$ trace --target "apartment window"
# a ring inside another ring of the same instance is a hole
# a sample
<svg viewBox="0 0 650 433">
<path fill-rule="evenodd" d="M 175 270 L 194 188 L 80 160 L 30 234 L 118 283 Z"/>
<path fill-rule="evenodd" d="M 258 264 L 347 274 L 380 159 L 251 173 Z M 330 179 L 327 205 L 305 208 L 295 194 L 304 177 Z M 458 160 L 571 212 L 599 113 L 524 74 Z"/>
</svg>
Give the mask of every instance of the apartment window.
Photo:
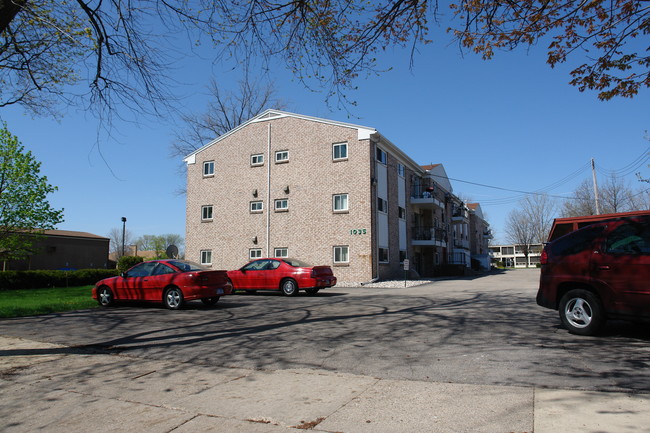
<svg viewBox="0 0 650 433">
<path fill-rule="evenodd" d="M 274 251 L 274 257 L 279 258 L 287 258 L 288 256 L 288 248 L 284 247 L 282 248 L 275 248 Z"/>
<path fill-rule="evenodd" d="M 208 221 L 213 219 L 213 206 L 211 205 L 205 205 L 207 206 L 202 206 L 202 208 L 201 217 L 203 221 Z"/>
<path fill-rule="evenodd" d="M 401 207 L 398 207 L 399 218 L 403 220 L 407 219 L 406 218 L 406 212 L 405 208 Z"/>
<path fill-rule="evenodd" d="M 397 171 L 399 176 L 404 177 L 405 175 L 405 169 L 404 165 L 398 163 L 397 166 Z"/>
<path fill-rule="evenodd" d="M 348 157 L 347 146 L 347 142 L 345 143 L 334 143 L 333 146 L 333 160 L 340 160 L 347 159 Z"/>
<path fill-rule="evenodd" d="M 376 157 L 377 161 L 383 164 L 387 164 L 387 156 L 386 152 L 381 149 L 378 147 L 377 146 L 376 153 Z"/>
<path fill-rule="evenodd" d="M 289 152 L 286 150 L 282 151 L 277 151 L 275 154 L 275 162 L 278 163 L 284 163 L 289 161 Z"/>
<path fill-rule="evenodd" d="M 250 159 L 251 163 L 251 166 L 260 166 L 264 164 L 264 155 L 262 154 L 254 154 L 256 155 L 251 155 Z"/>
<path fill-rule="evenodd" d="M 262 250 L 260 249 L 250 249 L 249 252 L 249 259 L 252 260 L 257 259 L 262 257 Z"/>
<path fill-rule="evenodd" d="M 386 199 L 378 198 L 378 211 L 380 212 L 387 213 L 388 211 L 388 207 Z"/>
<path fill-rule="evenodd" d="M 210 250 L 201 250 L 200 253 L 200 260 L 202 265 L 212 265 L 212 251 Z"/>
<path fill-rule="evenodd" d="M 349 263 L 349 247 L 347 246 L 335 246 L 334 249 L 334 263 L 336 264 Z"/>
<path fill-rule="evenodd" d="M 389 261 L 389 252 L 388 248 L 379 248 L 379 262 L 384 263 L 388 263 Z"/>
<path fill-rule="evenodd" d="M 263 211 L 263 202 L 261 201 L 254 201 L 250 202 L 250 212 L 253 213 L 259 213 Z"/>
<path fill-rule="evenodd" d="M 348 211 L 348 194 L 335 194 L 337 195 L 333 195 L 333 211 L 337 212 L 341 212 Z"/>
<path fill-rule="evenodd" d="M 275 211 L 288 211 L 288 199 L 278 199 L 276 200 L 275 201 Z"/>
<path fill-rule="evenodd" d="M 203 164 L 203 176 L 206 177 L 214 176 L 214 161 L 205 161 Z"/>
</svg>

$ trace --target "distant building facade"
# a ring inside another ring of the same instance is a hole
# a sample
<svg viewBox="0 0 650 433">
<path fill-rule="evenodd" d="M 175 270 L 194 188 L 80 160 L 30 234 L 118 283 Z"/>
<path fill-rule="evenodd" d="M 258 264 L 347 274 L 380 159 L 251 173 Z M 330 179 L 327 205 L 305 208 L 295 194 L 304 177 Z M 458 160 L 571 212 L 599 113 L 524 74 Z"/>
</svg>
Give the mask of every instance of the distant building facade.
<svg viewBox="0 0 650 433">
<path fill-rule="evenodd" d="M 540 262 L 541 253 L 543 249 L 543 244 L 531 244 L 529 247 L 529 254 L 527 259 L 524 253 L 524 249 L 522 245 L 491 245 L 489 248 L 492 264 L 496 265 L 500 263 L 506 267 L 517 268 L 536 267 Z"/>
<path fill-rule="evenodd" d="M 439 164 L 420 166 L 390 141 L 373 128 L 274 110 L 268 110 L 186 156 L 187 173 L 186 258 L 220 269 L 234 269 L 257 257 L 295 257 L 311 263 L 332 265 L 340 282 L 356 282 L 403 277 L 406 259 L 413 276 L 435 276 L 451 265 L 470 268 L 473 255 L 487 265 L 487 237 L 489 227 L 478 206 L 470 207 L 455 196 L 443 166 Z"/>
</svg>

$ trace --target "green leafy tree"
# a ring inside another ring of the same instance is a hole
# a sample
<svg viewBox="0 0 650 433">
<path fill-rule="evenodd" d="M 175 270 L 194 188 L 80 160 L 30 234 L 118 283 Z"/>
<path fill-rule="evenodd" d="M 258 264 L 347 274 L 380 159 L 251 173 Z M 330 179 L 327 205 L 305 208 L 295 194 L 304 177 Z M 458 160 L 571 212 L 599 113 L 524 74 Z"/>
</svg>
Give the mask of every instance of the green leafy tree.
<svg viewBox="0 0 650 433">
<path fill-rule="evenodd" d="M 10 133 L 5 122 L 0 130 L 0 255 L 4 260 L 11 259 L 20 259 L 34 252 L 34 244 L 43 230 L 54 229 L 55 225 L 63 221 L 63 209 L 57 210 L 53 209 L 47 200 L 47 196 L 58 189 L 48 183 L 47 177 L 39 175 L 41 163 L 36 160 L 31 152 L 25 150 L 17 138 Z"/>
<path fill-rule="evenodd" d="M 182 236 L 175 234 L 167 234 L 163 235 L 144 235 L 136 240 L 138 251 L 155 251 L 155 258 L 167 258 L 166 251 L 170 245 L 175 245 L 180 250 L 184 242 Z"/>
</svg>

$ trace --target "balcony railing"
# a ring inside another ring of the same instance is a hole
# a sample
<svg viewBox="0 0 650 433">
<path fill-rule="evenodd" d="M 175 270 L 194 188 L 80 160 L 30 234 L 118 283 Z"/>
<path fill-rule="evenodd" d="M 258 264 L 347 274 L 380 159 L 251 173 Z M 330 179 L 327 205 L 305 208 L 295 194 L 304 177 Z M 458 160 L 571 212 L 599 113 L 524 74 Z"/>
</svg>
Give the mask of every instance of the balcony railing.
<svg viewBox="0 0 650 433">
<path fill-rule="evenodd" d="M 412 240 L 429 240 L 439 242 L 447 242 L 448 236 L 446 230 L 438 227 L 426 226 L 422 226 L 418 227 L 413 227 L 412 232 Z"/>
<path fill-rule="evenodd" d="M 429 198 L 430 197 L 434 196 L 435 189 L 436 189 L 432 181 L 423 181 L 419 183 L 413 183 L 411 187 L 411 198 L 424 198 L 426 194 Z"/>
<path fill-rule="evenodd" d="M 452 221 L 455 222 L 467 222 L 469 219 L 469 215 L 466 209 L 455 207 L 452 212 Z"/>
</svg>

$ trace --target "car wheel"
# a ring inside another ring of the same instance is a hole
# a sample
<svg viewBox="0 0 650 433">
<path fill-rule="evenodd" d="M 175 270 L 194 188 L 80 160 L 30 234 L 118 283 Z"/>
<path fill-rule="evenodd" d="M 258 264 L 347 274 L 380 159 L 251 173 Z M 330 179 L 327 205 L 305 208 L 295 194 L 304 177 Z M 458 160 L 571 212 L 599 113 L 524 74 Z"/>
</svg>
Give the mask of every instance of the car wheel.
<svg viewBox="0 0 650 433">
<path fill-rule="evenodd" d="M 181 308 L 183 304 L 183 296 L 182 292 L 179 288 L 175 287 L 171 287 L 166 290 L 163 297 L 163 302 L 166 308 L 173 310 L 177 310 Z"/>
<path fill-rule="evenodd" d="M 114 305 L 114 298 L 113 293 L 110 288 L 104 286 L 99 288 L 97 294 L 97 299 L 100 305 L 104 307 L 108 307 Z"/>
<path fill-rule="evenodd" d="M 298 287 L 296 283 L 293 279 L 285 279 L 281 284 L 281 289 L 282 293 L 286 296 L 294 296 L 298 294 Z"/>
<path fill-rule="evenodd" d="M 315 295 L 319 292 L 319 288 L 309 288 L 304 291 L 309 295 Z"/>
<path fill-rule="evenodd" d="M 601 303 L 596 295 L 586 290 L 579 289 L 569 290 L 562 298 L 559 307 L 560 318 L 563 324 L 571 333 L 581 335 L 595 335 L 602 327 L 605 321 L 605 317 Z"/>
<path fill-rule="evenodd" d="M 214 305 L 218 302 L 220 298 L 219 296 L 215 296 L 215 297 L 203 298 L 200 300 L 204 303 L 203 304 L 210 306 Z"/>
</svg>

